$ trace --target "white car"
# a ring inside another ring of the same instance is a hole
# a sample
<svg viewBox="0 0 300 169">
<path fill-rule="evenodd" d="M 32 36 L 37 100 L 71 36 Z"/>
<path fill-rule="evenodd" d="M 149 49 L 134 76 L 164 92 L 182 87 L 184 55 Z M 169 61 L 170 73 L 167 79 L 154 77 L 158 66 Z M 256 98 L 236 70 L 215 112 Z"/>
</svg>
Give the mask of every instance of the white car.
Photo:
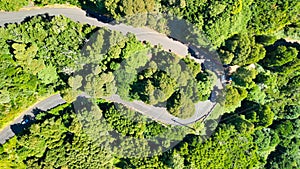
<svg viewBox="0 0 300 169">
<path fill-rule="evenodd" d="M 21 123 L 23 125 L 27 124 L 29 121 L 29 119 L 28 118 L 24 119 Z"/>
</svg>

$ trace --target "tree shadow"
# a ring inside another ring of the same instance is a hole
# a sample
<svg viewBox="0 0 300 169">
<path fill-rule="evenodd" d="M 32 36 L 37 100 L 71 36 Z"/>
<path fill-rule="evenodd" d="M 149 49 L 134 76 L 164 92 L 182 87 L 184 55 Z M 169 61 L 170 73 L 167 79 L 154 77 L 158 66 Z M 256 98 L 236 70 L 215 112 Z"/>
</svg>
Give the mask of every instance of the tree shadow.
<svg viewBox="0 0 300 169">
<path fill-rule="evenodd" d="M 56 16 L 51 16 L 47 13 L 43 13 L 45 14 L 40 14 L 32 16 L 29 16 L 25 17 L 25 19 L 21 22 L 19 23 L 22 24 L 23 24 L 30 21 L 31 20 L 36 17 L 41 17 L 43 21 L 49 21 Z M 6 29 L 8 25 L 13 24 L 12 22 L 8 23 L 5 23 L 4 26 Z M 13 22 L 16 24 L 17 24 L 17 22 Z"/>
<path fill-rule="evenodd" d="M 104 15 L 97 11 L 90 9 L 86 9 L 88 8 L 84 9 L 86 13 L 86 16 L 94 18 L 101 22 L 105 23 L 109 23 L 113 25 L 117 23 L 115 21 L 112 17 L 105 15 Z"/>
<path fill-rule="evenodd" d="M 31 112 L 35 115 L 33 116 L 29 115 L 24 115 L 21 122 L 20 123 L 16 123 L 10 126 L 11 129 L 15 135 L 20 134 L 25 130 L 31 126 L 31 124 L 33 124 L 35 120 L 35 116 L 40 113 L 45 111 L 38 108 L 34 108 Z"/>
<path fill-rule="evenodd" d="M 102 22 L 107 23 L 113 24 L 116 23 L 114 19 L 110 16 L 106 14 L 108 13 L 104 5 L 104 1 L 98 1 L 84 0 L 79 0 L 79 2 L 81 9 L 85 11 L 87 16 L 97 19 L 97 20 Z"/>
</svg>

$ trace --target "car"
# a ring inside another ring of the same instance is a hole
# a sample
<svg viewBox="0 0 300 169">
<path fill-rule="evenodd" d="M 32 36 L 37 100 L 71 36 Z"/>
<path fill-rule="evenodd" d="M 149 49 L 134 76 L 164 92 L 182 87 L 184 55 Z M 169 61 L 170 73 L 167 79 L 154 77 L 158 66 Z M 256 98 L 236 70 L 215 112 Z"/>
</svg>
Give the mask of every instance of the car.
<svg viewBox="0 0 300 169">
<path fill-rule="evenodd" d="M 204 71 L 206 70 L 206 65 L 205 67 L 204 63 L 201 63 L 201 70 Z"/>
<path fill-rule="evenodd" d="M 200 58 L 200 54 L 196 47 L 190 45 L 188 48 L 188 51 L 191 55 L 192 56 L 196 58 Z"/>
<path fill-rule="evenodd" d="M 226 76 L 224 75 L 222 75 L 220 79 L 222 83 L 226 83 L 227 79 L 226 81 Z"/>
<path fill-rule="evenodd" d="M 23 125 L 28 124 L 29 123 L 29 119 L 27 118 L 26 118 L 20 123 Z"/>
</svg>

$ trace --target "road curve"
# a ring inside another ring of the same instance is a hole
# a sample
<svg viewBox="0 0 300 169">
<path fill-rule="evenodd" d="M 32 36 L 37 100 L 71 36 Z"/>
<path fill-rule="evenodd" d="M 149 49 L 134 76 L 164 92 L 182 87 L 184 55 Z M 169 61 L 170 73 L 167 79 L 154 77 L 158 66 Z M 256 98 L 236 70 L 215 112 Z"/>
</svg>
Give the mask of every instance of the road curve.
<svg viewBox="0 0 300 169">
<path fill-rule="evenodd" d="M 25 18 L 46 13 L 51 16 L 55 15 L 63 15 L 75 21 L 101 27 L 106 27 L 112 30 L 120 31 L 124 34 L 130 32 L 136 35 L 137 39 L 141 41 L 145 40 L 149 42 L 153 45 L 162 45 L 163 49 L 167 51 L 171 50 L 172 52 L 185 57 L 188 53 L 188 47 L 178 41 L 175 41 L 162 34 L 147 28 L 136 28 L 123 24 L 113 25 L 101 22 L 94 18 L 86 16 L 86 12 L 78 8 L 43 8 L 41 9 L 37 9 L 25 11 L 13 12 L 0 12 L 0 26 L 3 26 L 8 23 L 21 23 Z M 208 115 L 216 104 L 217 96 L 223 88 L 223 85 L 221 81 L 221 77 L 223 74 L 223 68 L 221 64 L 216 62 L 215 58 L 209 54 L 201 51 L 199 51 L 202 55 L 202 59 L 198 59 L 191 57 L 198 63 L 204 63 L 206 68 L 216 74 L 216 80 L 214 89 L 211 96 L 211 99 L 206 101 L 195 104 L 196 112 L 191 118 L 185 119 L 179 119 L 168 113 L 165 108 L 160 108 L 148 105 L 140 101 L 127 102 L 122 100 L 118 95 L 114 95 L 107 99 L 113 102 L 121 103 L 128 107 L 138 111 L 140 113 L 149 117 L 154 120 L 168 124 L 175 125 L 190 124 Z M 42 101 L 37 104 L 41 110 L 47 110 L 66 102 L 59 96 L 59 94 Z M 14 134 L 9 125 L 4 130 L 0 132 L 0 143 L 3 144 L 8 139 L 14 135 Z M 22 114 L 19 118 L 13 121 L 11 125 L 20 123 L 25 115 L 30 114 L 34 116 L 31 109 Z"/>
</svg>

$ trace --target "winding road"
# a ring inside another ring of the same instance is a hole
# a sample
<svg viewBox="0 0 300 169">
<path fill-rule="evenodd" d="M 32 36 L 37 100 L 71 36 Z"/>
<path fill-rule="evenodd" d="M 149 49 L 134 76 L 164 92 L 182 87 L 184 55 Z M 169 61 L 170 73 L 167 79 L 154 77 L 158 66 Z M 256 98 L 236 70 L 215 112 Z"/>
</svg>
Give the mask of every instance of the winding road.
<svg viewBox="0 0 300 169">
<path fill-rule="evenodd" d="M 136 28 L 122 24 L 114 25 L 98 21 L 97 19 L 86 16 L 86 12 L 78 8 L 43 8 L 41 9 L 37 9 L 25 11 L 11 12 L 0 12 L 0 26 L 10 23 L 19 23 L 28 17 L 46 13 L 51 16 L 56 15 L 63 15 L 75 21 L 101 27 L 106 27 L 109 29 L 119 31 L 126 35 L 129 32 L 134 33 L 139 41 L 147 41 L 154 45 L 162 45 L 163 49 L 167 51 L 171 50 L 175 54 L 182 56 L 188 55 L 188 46 L 172 39 L 163 34 L 159 33 L 147 28 Z M 224 72 L 223 66 L 215 58 L 214 54 L 208 53 L 202 50 L 198 49 L 201 59 L 190 57 L 200 64 L 203 63 L 206 69 L 211 71 L 216 75 L 214 88 L 212 92 L 210 100 L 209 100 L 195 104 L 196 112 L 193 116 L 187 119 L 180 119 L 168 113 L 166 108 L 150 106 L 140 101 L 127 102 L 121 99 L 117 94 L 105 99 L 111 100 L 109 101 L 120 103 L 152 119 L 166 124 L 175 125 L 185 125 L 193 123 L 207 116 L 217 103 L 216 100 L 223 88 L 223 84 L 221 78 Z M 0 131 L 0 144 L 3 144 L 7 140 L 15 135 L 15 134 L 11 128 L 11 126 L 21 123 L 25 115 L 34 116 L 33 111 L 37 108 L 44 111 L 48 110 L 66 102 L 57 94 L 46 99 L 38 103 L 30 109 L 24 112 L 2 131 Z"/>
</svg>

